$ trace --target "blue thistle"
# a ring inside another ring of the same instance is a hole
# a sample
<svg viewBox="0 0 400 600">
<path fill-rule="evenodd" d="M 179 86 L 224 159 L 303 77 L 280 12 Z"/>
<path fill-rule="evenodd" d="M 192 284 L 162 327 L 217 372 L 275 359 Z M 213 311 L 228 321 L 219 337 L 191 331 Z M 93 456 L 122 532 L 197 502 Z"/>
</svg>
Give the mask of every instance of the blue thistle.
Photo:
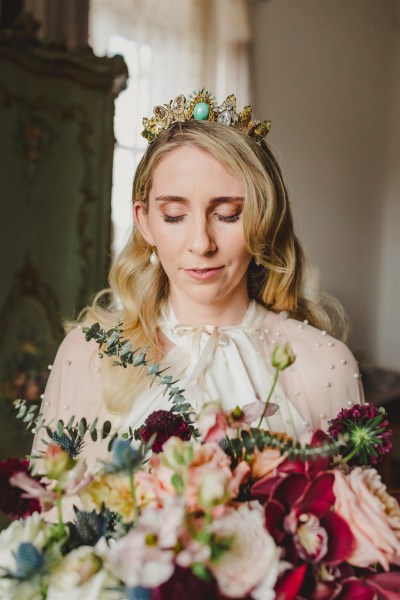
<svg viewBox="0 0 400 600">
<path fill-rule="evenodd" d="M 127 600 L 151 600 L 152 596 L 151 597 L 151 592 L 148 588 L 140 587 L 142 586 L 137 586 L 133 588 L 127 588 L 125 592 L 126 594 Z"/>
<path fill-rule="evenodd" d="M 55 431 L 51 433 L 51 437 L 52 441 L 59 445 L 64 451 L 68 452 L 71 458 L 75 458 L 79 455 L 82 450 L 84 443 L 83 439 L 77 436 L 76 439 L 72 439 L 64 433 L 61 436 Z"/>
<path fill-rule="evenodd" d="M 131 472 L 137 469 L 143 463 L 143 453 L 132 446 L 130 440 L 118 439 L 114 442 L 112 449 L 112 464 L 105 463 L 105 467 L 108 472 L 115 473 L 126 471 Z"/>
<path fill-rule="evenodd" d="M 28 542 L 22 542 L 20 545 L 15 555 L 17 566 L 17 570 L 15 574 L 16 578 L 23 580 L 29 579 L 44 567 L 44 557 L 42 553 L 38 551 L 34 545 Z"/>
</svg>

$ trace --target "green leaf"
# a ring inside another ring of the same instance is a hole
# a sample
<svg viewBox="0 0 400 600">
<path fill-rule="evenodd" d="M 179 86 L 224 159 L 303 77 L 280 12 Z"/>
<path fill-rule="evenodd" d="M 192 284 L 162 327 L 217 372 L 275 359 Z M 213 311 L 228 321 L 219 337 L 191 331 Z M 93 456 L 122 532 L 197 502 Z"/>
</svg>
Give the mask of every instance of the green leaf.
<svg viewBox="0 0 400 600">
<path fill-rule="evenodd" d="M 92 432 L 96 430 L 96 428 L 98 420 L 98 418 L 97 416 L 91 424 L 89 428 L 90 433 L 94 433 Z"/>
<path fill-rule="evenodd" d="M 102 439 L 105 439 L 110 433 L 112 426 L 111 422 L 108 420 L 103 423 L 103 424 L 100 431 L 100 435 Z"/>
<path fill-rule="evenodd" d="M 182 478 L 178 473 L 174 473 L 171 479 L 171 483 L 173 486 L 177 494 L 181 494 L 183 491 L 184 487 L 184 483 Z"/>
<path fill-rule="evenodd" d="M 118 437 L 118 435 L 116 431 L 110 439 L 107 448 L 109 452 L 111 452 L 114 442 Z"/>
<path fill-rule="evenodd" d="M 209 572 L 207 568 L 204 564 L 200 563 L 193 563 L 191 569 L 193 574 L 201 580 L 206 581 L 210 580 L 211 577 Z"/>
<path fill-rule="evenodd" d="M 255 443 L 254 439 L 251 436 L 248 432 L 244 430 L 241 433 L 242 438 L 243 442 L 245 448 L 248 453 L 252 453 L 254 449 Z"/>
<path fill-rule="evenodd" d="M 187 411 L 192 408 L 190 404 L 186 403 L 184 404 L 174 404 L 173 409 L 172 407 L 173 412 L 178 413 L 186 412 Z"/>
<path fill-rule="evenodd" d="M 86 430 L 86 421 L 84 418 L 80 420 L 78 424 L 78 432 L 81 438 L 82 438 L 85 436 Z"/>
<path fill-rule="evenodd" d="M 56 429 L 57 435 L 59 435 L 61 438 L 64 432 L 64 422 L 61 420 L 60 419 L 57 423 Z"/>
<path fill-rule="evenodd" d="M 141 354 L 135 357 L 133 362 L 133 366 L 138 366 L 142 364 L 144 364 L 146 355 L 145 353 L 141 353 Z"/>
<path fill-rule="evenodd" d="M 75 416 L 73 414 L 69 420 L 66 426 L 66 429 L 69 431 L 73 426 L 75 420 Z"/>
</svg>

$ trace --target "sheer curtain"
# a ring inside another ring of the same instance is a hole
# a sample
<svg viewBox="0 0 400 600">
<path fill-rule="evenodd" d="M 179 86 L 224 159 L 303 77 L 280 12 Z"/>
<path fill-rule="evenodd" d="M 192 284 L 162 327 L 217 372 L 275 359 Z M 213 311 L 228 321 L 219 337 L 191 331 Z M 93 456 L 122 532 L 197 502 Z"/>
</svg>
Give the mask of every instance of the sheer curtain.
<svg viewBox="0 0 400 600">
<path fill-rule="evenodd" d="M 249 65 L 249 50 L 250 36 L 248 0 L 91 0 L 89 18 L 90 43 L 97 55 L 122 54 L 128 66 L 130 77 L 127 90 L 117 99 L 115 125 L 116 144 L 114 160 L 113 195 L 112 203 L 113 215 L 114 242 L 113 253 L 117 254 L 125 242 L 132 224 L 131 189 L 134 171 L 147 143 L 141 136 L 141 123 L 143 116 L 150 116 L 155 105 L 165 103 L 182 93 L 187 94 L 204 86 L 215 94 L 220 102 L 229 94 L 236 93 L 239 108 L 250 102 Z"/>
</svg>

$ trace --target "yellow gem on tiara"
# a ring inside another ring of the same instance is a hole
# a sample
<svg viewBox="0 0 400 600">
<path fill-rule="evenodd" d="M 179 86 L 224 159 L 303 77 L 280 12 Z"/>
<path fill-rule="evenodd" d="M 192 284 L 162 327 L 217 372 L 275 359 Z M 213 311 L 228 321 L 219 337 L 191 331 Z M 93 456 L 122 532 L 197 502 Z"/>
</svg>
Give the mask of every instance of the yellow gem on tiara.
<svg viewBox="0 0 400 600">
<path fill-rule="evenodd" d="M 182 93 L 168 104 L 156 106 L 153 110 L 154 116 L 142 119 L 144 128 L 142 135 L 150 142 L 154 141 L 161 131 L 166 130 L 174 123 L 192 120 L 203 121 L 213 121 L 236 128 L 257 142 L 261 142 L 269 132 L 271 123 L 267 120 L 262 122 L 252 118 L 252 106 L 246 106 L 239 114 L 236 109 L 236 98 L 232 93 L 218 106 L 215 96 L 203 87 L 200 91 L 192 91 L 187 100 Z"/>
</svg>

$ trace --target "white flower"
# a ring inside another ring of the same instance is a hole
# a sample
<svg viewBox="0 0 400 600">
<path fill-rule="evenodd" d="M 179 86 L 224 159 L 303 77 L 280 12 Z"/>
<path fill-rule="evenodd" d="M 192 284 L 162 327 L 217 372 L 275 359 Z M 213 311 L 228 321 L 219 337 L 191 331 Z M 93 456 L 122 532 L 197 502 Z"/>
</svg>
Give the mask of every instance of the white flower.
<svg viewBox="0 0 400 600">
<path fill-rule="evenodd" d="M 114 544 L 108 554 L 108 562 L 116 576 L 118 577 L 129 587 L 141 586 L 146 587 L 155 587 L 168 580 L 173 573 L 174 569 L 173 561 L 174 555 L 173 551 L 162 549 L 158 544 L 157 536 L 149 532 L 145 528 L 137 527 L 137 529 L 133 530 Z"/>
<path fill-rule="evenodd" d="M 279 563 L 279 551 L 271 537 L 264 527 L 264 517 L 262 508 L 258 503 L 250 504 L 241 504 L 238 509 L 227 510 L 220 519 L 214 521 L 212 528 L 218 537 L 234 537 L 231 546 L 216 562 L 209 564 L 223 594 L 230 598 L 241 598 L 251 592 L 257 600 L 267 600 L 274 598 L 273 588 L 278 575 Z"/>
<path fill-rule="evenodd" d="M 43 600 L 43 595 L 40 589 L 39 582 L 37 579 L 35 583 L 31 581 L 21 582 L 23 583 L 8 580 L 8 585 L 7 589 L 0 587 L 0 598 L 6 600 Z"/>
<path fill-rule="evenodd" d="M 150 507 L 146 508 L 141 514 L 140 523 L 141 528 L 146 529 L 148 533 L 152 534 L 157 537 L 157 544 L 160 548 L 167 549 L 174 547 L 178 543 L 178 539 L 184 528 L 185 510 L 185 503 L 183 498 L 179 496 L 172 496 L 167 498 L 162 508 Z"/>
<path fill-rule="evenodd" d="M 32 543 L 39 551 L 44 546 L 54 529 L 54 525 L 45 522 L 38 513 L 35 513 L 23 520 L 14 521 L 9 527 L 0 533 L 0 570 L 10 571 L 15 573 L 17 567 L 16 563 L 15 554 L 22 542 L 27 542 Z M 25 583 L 19 583 L 9 579 L 0 578 L 0 598 L 7 598 L 7 600 L 35 600 L 42 597 L 38 593 L 39 578 Z"/>
<path fill-rule="evenodd" d="M 95 549 L 89 546 L 82 546 L 73 550 L 67 555 L 63 559 L 51 574 L 48 591 L 47 600 L 87 600 L 90 598 L 101 600 L 111 600 L 118 597 L 117 592 L 107 589 L 118 584 L 118 580 L 112 577 L 110 573 L 104 568 L 102 559 L 96 554 Z"/>
</svg>

